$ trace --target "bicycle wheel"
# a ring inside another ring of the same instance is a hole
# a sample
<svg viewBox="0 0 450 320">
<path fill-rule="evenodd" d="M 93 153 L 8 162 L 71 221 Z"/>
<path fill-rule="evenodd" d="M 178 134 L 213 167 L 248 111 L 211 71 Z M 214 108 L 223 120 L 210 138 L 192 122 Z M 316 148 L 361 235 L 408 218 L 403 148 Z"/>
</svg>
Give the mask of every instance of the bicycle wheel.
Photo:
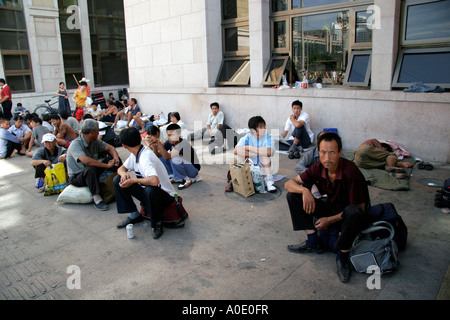
<svg viewBox="0 0 450 320">
<path fill-rule="evenodd" d="M 35 112 L 41 119 L 43 115 L 49 113 L 53 113 L 53 110 L 47 106 L 45 105 L 39 105 L 41 106 L 37 106 L 34 110 L 34 114 Z"/>
</svg>

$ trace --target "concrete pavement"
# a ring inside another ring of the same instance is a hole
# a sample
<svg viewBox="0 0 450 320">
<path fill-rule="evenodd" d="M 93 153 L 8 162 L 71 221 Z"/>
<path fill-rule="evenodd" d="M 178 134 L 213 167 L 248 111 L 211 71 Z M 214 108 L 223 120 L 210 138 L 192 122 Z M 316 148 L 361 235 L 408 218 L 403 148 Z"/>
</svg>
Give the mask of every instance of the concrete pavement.
<svg viewBox="0 0 450 320">
<path fill-rule="evenodd" d="M 381 276 L 381 289 L 368 290 L 366 283 L 369 275 L 353 273 L 349 283 L 344 284 L 339 281 L 335 271 L 335 255 L 328 253 L 320 255 L 301 255 L 289 253 L 285 246 L 303 241 L 306 237 L 302 232 L 293 232 L 283 186 L 286 179 L 294 176 L 296 162 L 279 153 L 280 174 L 286 177 L 275 184 L 279 189 L 276 195 L 259 195 L 244 199 L 236 195 L 224 194 L 228 164 L 204 164 L 200 172 L 203 180 L 180 192 L 189 217 L 183 229 L 166 229 L 161 239 L 153 240 L 148 222 L 138 224 L 134 226 L 135 239 L 127 239 L 126 231 L 115 228 L 126 216 L 117 214 L 115 203 L 110 204 L 110 211 L 99 212 L 90 204 L 56 204 L 57 195 L 45 197 L 34 188 L 34 170 L 29 164 L 31 158 L 14 155 L 10 160 L 0 160 L 0 300 L 68 299 L 181 300 L 281 300 L 327 299 L 374 300 L 449 299 L 450 216 L 434 206 L 434 196 L 437 188 L 423 185 L 418 182 L 422 177 L 444 180 L 450 176 L 450 165 L 436 165 L 433 171 L 413 169 L 409 191 L 389 191 L 369 187 L 372 203 L 393 202 L 408 226 L 409 235 L 407 249 L 399 254 L 400 266 L 396 273 Z M 221 155 L 206 155 L 204 159 L 207 163 L 220 162 Z M 129 155 L 125 149 L 118 148 L 123 161 Z M 70 289 L 71 284 L 80 284 L 80 289 Z M 73 279 L 79 274 L 78 282 Z"/>
</svg>

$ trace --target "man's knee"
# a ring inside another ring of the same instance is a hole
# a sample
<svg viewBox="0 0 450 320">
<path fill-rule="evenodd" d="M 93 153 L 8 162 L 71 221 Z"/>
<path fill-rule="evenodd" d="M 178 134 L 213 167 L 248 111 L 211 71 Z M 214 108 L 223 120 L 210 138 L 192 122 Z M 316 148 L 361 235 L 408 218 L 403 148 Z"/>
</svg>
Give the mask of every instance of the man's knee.
<svg viewBox="0 0 450 320">
<path fill-rule="evenodd" d="M 301 194 L 288 192 L 286 195 L 286 197 L 288 204 L 301 203 L 302 203 L 302 196 Z M 299 208 L 302 209 L 302 207 Z"/>
<path fill-rule="evenodd" d="M 121 177 L 120 175 L 116 175 L 113 180 L 113 183 L 115 187 L 119 187 L 119 185 Z"/>
<path fill-rule="evenodd" d="M 348 221 L 360 221 L 362 222 L 366 216 L 366 215 L 359 205 L 349 205 L 344 209 L 343 213 L 342 218 Z"/>
</svg>

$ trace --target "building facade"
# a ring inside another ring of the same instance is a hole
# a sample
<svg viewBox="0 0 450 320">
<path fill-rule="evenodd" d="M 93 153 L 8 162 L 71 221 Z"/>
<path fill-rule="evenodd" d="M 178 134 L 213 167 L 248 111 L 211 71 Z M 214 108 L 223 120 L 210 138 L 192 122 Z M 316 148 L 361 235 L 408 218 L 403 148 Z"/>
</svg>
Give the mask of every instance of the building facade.
<svg viewBox="0 0 450 320">
<path fill-rule="evenodd" d="M 450 93 L 429 93 L 403 92 L 412 83 L 415 66 L 421 66 L 426 85 L 449 87 L 448 61 L 450 41 L 448 19 L 442 19 L 442 12 L 448 12 L 449 1 L 383 0 L 272 0 L 124 0 L 130 83 L 130 94 L 137 98 L 142 109 L 147 113 L 178 111 L 188 128 L 193 129 L 194 120 L 206 122 L 210 103 L 216 101 L 220 103 L 228 124 L 234 128 L 246 128 L 249 117 L 261 114 L 266 120 L 268 128 L 282 130 L 291 110 L 291 102 L 298 99 L 303 102 L 303 110 L 310 114 L 312 130 L 317 134 L 324 128 L 337 128 L 346 150 L 353 150 L 370 137 L 398 142 L 416 157 L 442 163 L 450 162 L 449 139 Z M 273 88 L 284 74 L 291 88 L 282 90 Z M 295 81 L 309 78 L 310 87 L 306 89 L 295 89 Z M 323 88 L 315 88 L 312 83 L 322 78 Z M 428 12 L 425 21 L 419 12 Z"/>
<path fill-rule="evenodd" d="M 229 125 L 236 129 L 245 128 L 250 117 L 258 114 L 265 118 L 269 129 L 282 131 L 294 100 L 301 100 L 311 119 L 312 130 L 316 134 L 324 128 L 337 128 L 346 150 L 354 149 L 367 139 L 376 138 L 394 141 L 402 145 L 416 157 L 442 163 L 450 162 L 449 138 L 450 102 L 450 20 L 446 18 L 450 8 L 449 0 L 124 0 L 0 0 L 0 77 L 4 77 L 13 90 L 13 104 L 21 102 L 30 109 L 54 95 L 61 81 L 66 82 L 71 94 L 82 75 L 90 80 L 91 91 L 113 92 L 117 96 L 120 90 L 127 87 L 131 97 L 136 97 L 145 114 L 178 111 L 189 129 L 194 129 L 194 121 L 206 122 L 211 101 L 219 102 Z M 429 86 L 447 88 L 445 93 L 403 92 L 416 80 L 422 80 Z M 309 79 L 308 89 L 296 88 L 303 79 Z M 273 88 L 286 80 L 290 87 Z M 320 81 L 323 88 L 316 88 Z"/>
<path fill-rule="evenodd" d="M 123 1 L 117 0 L 0 0 L 0 74 L 11 87 L 14 105 L 19 102 L 32 111 L 36 105 L 55 95 L 60 82 L 65 82 L 70 94 L 77 88 L 77 82 L 83 77 L 88 78 L 91 91 L 103 91 L 105 96 L 112 91 L 117 99 L 119 91 L 129 86 Z M 75 105 L 71 101 L 72 109 Z M 51 101 L 57 101 L 56 97 Z"/>
</svg>

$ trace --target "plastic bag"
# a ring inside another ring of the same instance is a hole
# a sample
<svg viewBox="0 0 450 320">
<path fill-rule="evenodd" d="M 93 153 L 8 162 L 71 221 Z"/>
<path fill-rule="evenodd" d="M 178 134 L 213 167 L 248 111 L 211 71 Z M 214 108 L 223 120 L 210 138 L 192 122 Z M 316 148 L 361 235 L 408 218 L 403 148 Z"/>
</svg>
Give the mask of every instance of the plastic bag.
<svg viewBox="0 0 450 320">
<path fill-rule="evenodd" d="M 44 196 L 61 193 L 67 186 L 66 173 L 64 163 L 58 163 L 53 165 L 46 168 L 45 171 L 45 180 L 44 178 L 45 191 Z"/>
</svg>

